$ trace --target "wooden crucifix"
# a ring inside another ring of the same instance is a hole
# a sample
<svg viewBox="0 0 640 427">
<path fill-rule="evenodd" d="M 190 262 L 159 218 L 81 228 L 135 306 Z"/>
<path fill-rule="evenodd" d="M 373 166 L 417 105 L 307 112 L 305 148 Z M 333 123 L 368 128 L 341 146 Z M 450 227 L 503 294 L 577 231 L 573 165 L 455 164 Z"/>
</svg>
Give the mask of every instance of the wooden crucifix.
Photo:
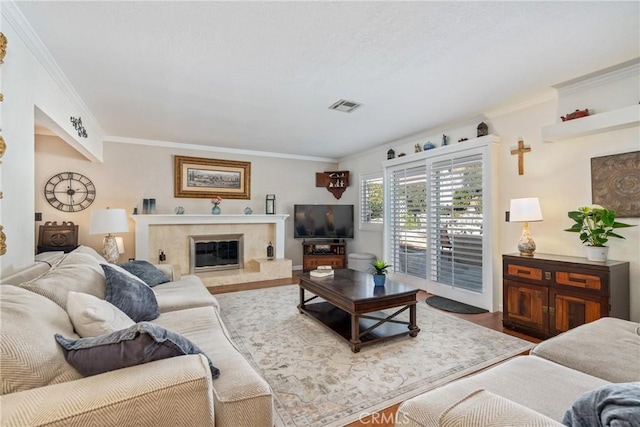
<svg viewBox="0 0 640 427">
<path fill-rule="evenodd" d="M 515 150 L 511 150 L 511 155 L 518 155 L 518 174 L 523 176 L 524 172 L 524 154 L 532 151 L 530 147 L 525 147 L 522 139 L 519 139 L 518 144 L 518 148 Z"/>
</svg>

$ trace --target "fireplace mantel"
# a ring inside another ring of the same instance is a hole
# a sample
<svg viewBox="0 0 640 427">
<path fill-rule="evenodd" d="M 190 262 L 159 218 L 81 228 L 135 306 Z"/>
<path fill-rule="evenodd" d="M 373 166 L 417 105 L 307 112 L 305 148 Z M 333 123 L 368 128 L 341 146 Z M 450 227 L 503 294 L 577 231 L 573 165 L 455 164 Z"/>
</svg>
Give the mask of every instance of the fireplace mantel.
<svg viewBox="0 0 640 427">
<path fill-rule="evenodd" d="M 276 258 L 284 258 L 285 238 L 285 220 L 290 216 L 287 214 L 265 215 L 201 215 L 132 215 L 131 217 L 135 223 L 135 259 L 148 260 L 149 242 L 149 227 L 157 225 L 183 225 L 206 224 L 275 224 L 275 231 L 276 241 L 274 242 Z"/>
</svg>

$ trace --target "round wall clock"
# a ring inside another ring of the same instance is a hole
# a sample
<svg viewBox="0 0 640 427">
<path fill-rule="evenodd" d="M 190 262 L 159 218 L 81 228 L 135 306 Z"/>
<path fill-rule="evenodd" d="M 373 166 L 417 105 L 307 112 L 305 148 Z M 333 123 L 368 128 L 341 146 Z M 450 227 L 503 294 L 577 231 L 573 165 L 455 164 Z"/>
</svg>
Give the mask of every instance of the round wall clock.
<svg viewBox="0 0 640 427">
<path fill-rule="evenodd" d="M 44 189 L 44 193 L 47 200 L 54 208 L 64 212 L 74 212 L 83 210 L 92 204 L 96 196 L 95 186 L 89 178 L 81 174 L 73 172 L 61 172 L 50 178 L 46 184 Z"/>
</svg>

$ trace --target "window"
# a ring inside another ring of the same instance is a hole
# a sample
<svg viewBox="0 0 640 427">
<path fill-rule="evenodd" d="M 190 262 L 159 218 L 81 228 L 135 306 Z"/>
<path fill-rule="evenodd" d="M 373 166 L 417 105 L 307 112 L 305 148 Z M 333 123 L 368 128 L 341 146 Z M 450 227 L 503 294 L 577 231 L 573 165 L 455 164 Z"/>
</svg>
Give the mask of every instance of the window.
<svg viewBox="0 0 640 427">
<path fill-rule="evenodd" d="M 383 179 L 382 172 L 374 172 L 376 173 L 362 174 L 360 177 L 360 229 L 366 229 L 381 230 L 383 222 Z"/>
</svg>

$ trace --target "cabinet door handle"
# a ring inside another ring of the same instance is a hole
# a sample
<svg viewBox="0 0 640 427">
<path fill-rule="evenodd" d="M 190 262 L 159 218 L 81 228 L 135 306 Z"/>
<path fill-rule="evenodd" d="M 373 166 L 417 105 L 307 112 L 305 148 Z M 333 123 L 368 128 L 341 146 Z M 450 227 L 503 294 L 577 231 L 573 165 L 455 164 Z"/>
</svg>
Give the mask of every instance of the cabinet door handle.
<svg viewBox="0 0 640 427">
<path fill-rule="evenodd" d="M 551 280 L 552 277 L 551 272 L 546 272 L 544 273 L 545 277 L 545 280 Z"/>
</svg>

